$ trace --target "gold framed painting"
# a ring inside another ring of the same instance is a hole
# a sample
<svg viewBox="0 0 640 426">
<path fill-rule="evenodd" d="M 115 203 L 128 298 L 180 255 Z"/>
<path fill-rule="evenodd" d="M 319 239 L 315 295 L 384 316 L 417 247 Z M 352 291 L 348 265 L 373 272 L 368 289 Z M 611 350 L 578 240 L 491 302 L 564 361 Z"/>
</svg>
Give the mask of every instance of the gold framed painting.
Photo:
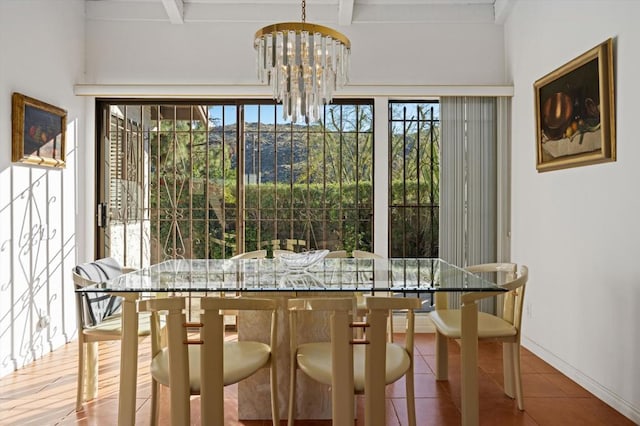
<svg viewBox="0 0 640 426">
<path fill-rule="evenodd" d="M 12 161 L 36 165 L 52 167 L 65 167 L 65 143 L 66 121 L 67 112 L 65 110 L 19 93 L 13 93 L 12 98 Z"/>
<path fill-rule="evenodd" d="M 616 159 L 613 56 L 612 38 L 602 43 L 536 81 L 534 85 L 537 136 L 536 140 L 537 162 L 537 171 L 541 172 L 612 161 Z"/>
</svg>

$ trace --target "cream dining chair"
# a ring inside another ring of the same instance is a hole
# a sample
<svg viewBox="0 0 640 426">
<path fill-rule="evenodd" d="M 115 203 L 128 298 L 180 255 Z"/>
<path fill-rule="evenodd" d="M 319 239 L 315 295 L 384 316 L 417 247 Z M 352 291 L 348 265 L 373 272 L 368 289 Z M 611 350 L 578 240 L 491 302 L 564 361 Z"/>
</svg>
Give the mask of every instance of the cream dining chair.
<svg viewBox="0 0 640 426">
<path fill-rule="evenodd" d="M 76 303 L 76 312 L 78 331 L 78 361 L 76 410 L 81 410 L 83 402 L 96 398 L 98 386 L 97 380 L 98 364 L 98 341 L 120 340 L 122 333 L 120 308 L 122 302 L 121 298 L 103 293 L 87 293 L 75 293 Z M 76 289 L 113 279 L 124 273 L 132 271 L 132 268 L 123 268 L 116 259 L 109 257 L 75 266 L 72 271 L 72 277 Z M 150 328 L 149 315 L 142 315 L 139 322 L 138 336 L 150 335 Z"/>
<path fill-rule="evenodd" d="M 464 269 L 474 273 L 500 273 L 505 274 L 505 283 L 500 285 L 509 291 L 501 294 L 503 298 L 501 315 L 494 315 L 483 312 L 478 312 L 477 322 L 478 332 L 478 340 L 488 340 L 502 342 L 503 351 L 504 389 L 508 397 L 515 398 L 519 409 L 524 411 L 520 362 L 521 321 L 526 284 L 528 279 L 528 267 L 522 264 L 517 274 L 517 265 L 512 263 L 492 263 L 470 266 Z M 437 302 L 436 309 L 430 315 L 436 329 L 437 377 L 447 377 L 448 369 L 448 356 L 447 339 L 462 339 L 461 320 L 461 309 L 442 309 Z M 462 294 L 462 298 L 470 297 L 469 303 L 483 298 L 481 292 Z"/>
<path fill-rule="evenodd" d="M 284 254 L 294 254 L 295 252 L 290 250 L 282 249 L 274 249 L 273 252 L 273 258 L 277 258 Z"/>
<path fill-rule="evenodd" d="M 329 251 L 325 257 L 326 258 L 347 258 L 348 256 L 346 250 L 335 250 L 333 251 Z"/>
<path fill-rule="evenodd" d="M 266 258 L 267 254 L 267 250 L 254 250 L 256 251 L 251 251 L 237 254 L 231 257 L 230 259 L 262 259 Z"/>
<path fill-rule="evenodd" d="M 364 297 L 367 310 L 367 323 L 352 321 L 356 298 L 312 298 L 289 299 L 288 306 L 290 317 L 290 379 L 288 421 L 290 426 L 294 424 L 296 409 L 296 374 L 298 369 L 314 380 L 331 387 L 333 425 L 352 424 L 355 415 L 354 394 L 365 394 L 365 425 L 385 425 L 385 386 L 405 376 L 407 408 L 410 426 L 415 426 L 415 414 L 413 358 L 414 348 L 414 310 L 422 306 L 418 298 Z M 299 314 L 314 312 L 330 312 L 331 332 L 330 341 L 315 342 L 298 344 L 296 335 L 298 328 Z M 385 337 L 387 317 L 391 309 L 402 309 L 407 311 L 407 325 L 404 345 L 387 342 Z M 362 339 L 353 339 L 353 329 L 361 327 L 365 329 Z"/>
<path fill-rule="evenodd" d="M 190 395 L 200 395 L 201 425 L 224 425 L 224 386 L 236 383 L 252 375 L 262 368 L 270 368 L 272 423 L 279 426 L 279 412 L 277 396 L 276 346 L 277 340 L 277 301 L 270 299 L 248 298 L 204 297 L 200 299 L 200 323 L 187 323 L 185 311 L 185 297 L 167 298 L 140 301 L 140 309 L 153 312 L 152 325 L 152 354 L 151 367 L 152 382 L 151 425 L 158 424 L 158 384 L 170 386 L 171 408 L 171 425 L 190 425 Z M 271 311 L 271 330 L 267 343 L 255 341 L 226 341 L 224 330 L 224 312 L 229 310 L 244 311 Z M 166 314 L 167 346 L 162 348 L 159 330 L 159 314 Z M 195 337 L 188 331 L 193 328 L 200 328 L 199 336 Z"/>
<path fill-rule="evenodd" d="M 383 259 L 385 258 L 372 252 L 365 251 L 361 250 L 353 250 L 352 252 L 352 256 L 353 258 L 366 259 Z"/>
</svg>

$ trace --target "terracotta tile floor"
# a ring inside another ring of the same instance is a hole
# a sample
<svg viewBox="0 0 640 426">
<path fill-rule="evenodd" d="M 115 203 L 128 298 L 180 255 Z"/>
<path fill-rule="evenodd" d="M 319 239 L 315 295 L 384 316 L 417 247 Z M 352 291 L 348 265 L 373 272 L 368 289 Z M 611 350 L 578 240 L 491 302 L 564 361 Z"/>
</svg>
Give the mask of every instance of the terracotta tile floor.
<svg viewBox="0 0 640 426">
<path fill-rule="evenodd" d="M 83 410 L 75 412 L 77 344 L 72 342 L 13 374 L 0 379 L 0 425 L 116 425 L 117 412 L 119 342 L 100 343 L 99 397 L 85 404 Z M 499 343 L 481 343 L 479 354 L 480 416 L 482 425 L 632 425 L 633 423 L 525 349 L 522 354 L 523 379 L 526 411 L 522 412 L 517 409 L 516 402 L 506 397 L 502 392 L 501 351 Z M 416 401 L 418 425 L 459 425 L 461 420 L 460 409 L 460 388 L 459 349 L 454 342 L 450 347 L 450 381 L 436 382 L 433 373 L 435 367 L 434 334 L 418 334 L 416 338 Z M 149 340 L 144 338 L 140 344 L 137 424 L 149 424 L 150 384 L 148 372 Z M 404 398 L 404 384 L 400 382 L 387 387 L 387 425 L 406 425 L 406 406 Z M 271 425 L 269 421 L 237 421 L 236 387 L 231 386 L 226 389 L 226 425 Z M 161 393 L 161 424 L 169 424 L 168 392 L 164 389 Z M 192 403 L 192 423 L 199 424 L 199 408 L 197 403 Z M 363 400 L 358 398 L 358 425 L 363 424 Z M 329 425 L 329 421 L 300 421 L 301 425 Z"/>
</svg>

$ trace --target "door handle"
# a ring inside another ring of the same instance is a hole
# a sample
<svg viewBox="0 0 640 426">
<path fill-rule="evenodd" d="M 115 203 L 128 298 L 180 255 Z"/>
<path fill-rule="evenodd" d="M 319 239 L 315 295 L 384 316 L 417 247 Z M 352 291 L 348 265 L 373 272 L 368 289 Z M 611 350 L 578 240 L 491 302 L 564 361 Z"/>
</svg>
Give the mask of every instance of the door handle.
<svg viewBox="0 0 640 426">
<path fill-rule="evenodd" d="M 97 208 L 97 224 L 99 228 L 106 228 L 107 224 L 107 208 L 105 203 L 98 203 Z"/>
</svg>

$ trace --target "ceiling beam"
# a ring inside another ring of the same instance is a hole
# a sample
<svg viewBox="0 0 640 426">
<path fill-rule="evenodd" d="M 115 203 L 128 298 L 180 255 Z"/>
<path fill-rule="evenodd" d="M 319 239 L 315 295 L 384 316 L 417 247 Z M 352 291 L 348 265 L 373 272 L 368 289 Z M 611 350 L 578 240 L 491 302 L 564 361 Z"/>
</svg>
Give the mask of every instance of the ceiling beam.
<svg viewBox="0 0 640 426">
<path fill-rule="evenodd" d="M 152 0 L 119 0 L 115 1 L 86 1 L 86 15 L 88 20 L 115 21 L 141 21 L 166 22 L 174 10 L 176 23 L 213 22 L 238 23 L 252 23 L 257 26 L 286 21 L 297 22 L 300 18 L 300 10 L 281 0 L 277 3 L 272 0 L 268 8 L 256 8 L 257 1 L 250 4 L 244 0 L 232 3 L 228 0 Z M 403 0 L 399 4 L 392 3 L 399 0 L 386 0 L 388 3 L 377 3 L 364 2 L 355 7 L 355 0 L 340 0 L 331 4 L 324 0 L 325 3 L 313 4 L 312 13 L 308 15 L 314 23 L 334 27 L 338 22 L 338 4 L 344 25 L 389 23 L 393 24 L 416 23 L 495 23 L 494 3 L 469 3 L 415 3 L 405 4 L 411 0 Z M 507 10 L 503 5 L 506 0 L 496 0 L 496 10 Z M 517 0 L 508 0 L 507 6 Z M 184 10 L 178 13 L 184 3 Z"/>
<path fill-rule="evenodd" d="M 170 20 L 171 24 L 184 24 L 184 4 L 183 0 L 162 0 L 163 5 Z"/>
<path fill-rule="evenodd" d="M 354 7 L 354 0 L 339 0 L 338 24 L 341 26 L 348 26 L 352 24 L 353 13 Z"/>
</svg>

